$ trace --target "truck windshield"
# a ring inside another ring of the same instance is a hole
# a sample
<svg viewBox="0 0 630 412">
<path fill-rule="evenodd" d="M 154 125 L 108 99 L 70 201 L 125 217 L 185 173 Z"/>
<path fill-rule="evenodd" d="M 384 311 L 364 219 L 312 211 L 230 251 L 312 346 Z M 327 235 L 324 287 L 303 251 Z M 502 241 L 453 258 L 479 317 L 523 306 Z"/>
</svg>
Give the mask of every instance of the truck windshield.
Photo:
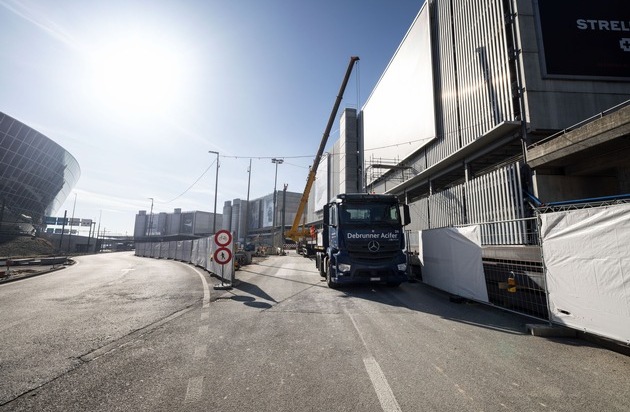
<svg viewBox="0 0 630 412">
<path fill-rule="evenodd" d="M 341 223 L 350 224 L 377 224 L 381 223 L 391 225 L 400 223 L 399 210 L 397 205 L 387 204 L 380 204 L 364 204 L 360 205 L 350 204 L 345 204 L 340 207 L 340 216 L 339 216 Z"/>
</svg>

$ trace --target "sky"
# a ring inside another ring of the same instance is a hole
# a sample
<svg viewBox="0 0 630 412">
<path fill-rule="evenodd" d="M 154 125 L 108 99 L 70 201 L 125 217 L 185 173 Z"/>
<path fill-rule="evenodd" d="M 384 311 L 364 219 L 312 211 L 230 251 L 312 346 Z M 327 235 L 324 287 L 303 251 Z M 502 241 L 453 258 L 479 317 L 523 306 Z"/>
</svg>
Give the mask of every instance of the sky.
<svg viewBox="0 0 630 412">
<path fill-rule="evenodd" d="M 337 119 L 344 108 L 362 108 L 423 4 L 423 0 L 156 0 L 146 1 L 124 0 L 0 0 L 0 110 L 52 139 L 76 158 L 82 171 L 79 181 L 56 215 L 96 220 L 107 233 L 133 235 L 135 216 L 140 210 L 171 213 L 175 209 L 213 211 L 216 195 L 218 213 L 222 213 L 224 201 L 249 198 L 255 200 L 287 185 L 287 191 L 302 193 L 351 56 L 361 57 L 347 86 Z M 328 139 L 327 151 L 340 136 L 337 120 Z M 284 159 L 277 167 L 277 178 L 272 158 Z M 217 155 L 209 151 L 219 152 L 218 187 L 216 169 Z"/>
</svg>

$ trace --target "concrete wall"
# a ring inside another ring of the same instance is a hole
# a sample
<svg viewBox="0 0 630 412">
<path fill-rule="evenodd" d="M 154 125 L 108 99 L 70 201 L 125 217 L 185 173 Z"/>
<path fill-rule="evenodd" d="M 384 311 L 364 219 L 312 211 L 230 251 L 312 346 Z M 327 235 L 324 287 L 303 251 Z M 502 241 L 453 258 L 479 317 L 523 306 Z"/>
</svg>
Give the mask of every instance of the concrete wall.
<svg viewBox="0 0 630 412">
<path fill-rule="evenodd" d="M 534 177 L 535 186 L 538 190 L 535 194 L 541 202 L 546 203 L 598 197 L 616 195 L 618 188 L 617 179 L 613 177 L 563 176 L 565 175 L 544 175 L 536 174 Z"/>
</svg>

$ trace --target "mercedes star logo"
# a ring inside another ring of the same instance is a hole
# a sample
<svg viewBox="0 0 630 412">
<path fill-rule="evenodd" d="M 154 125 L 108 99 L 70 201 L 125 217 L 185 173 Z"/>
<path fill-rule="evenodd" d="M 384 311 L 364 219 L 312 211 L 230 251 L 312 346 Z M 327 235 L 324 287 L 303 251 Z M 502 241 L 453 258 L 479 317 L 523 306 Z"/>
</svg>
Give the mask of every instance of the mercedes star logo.
<svg viewBox="0 0 630 412">
<path fill-rule="evenodd" d="M 380 246 L 378 242 L 374 240 L 373 240 L 368 243 L 368 250 L 371 252 L 376 252 L 379 250 Z"/>
</svg>

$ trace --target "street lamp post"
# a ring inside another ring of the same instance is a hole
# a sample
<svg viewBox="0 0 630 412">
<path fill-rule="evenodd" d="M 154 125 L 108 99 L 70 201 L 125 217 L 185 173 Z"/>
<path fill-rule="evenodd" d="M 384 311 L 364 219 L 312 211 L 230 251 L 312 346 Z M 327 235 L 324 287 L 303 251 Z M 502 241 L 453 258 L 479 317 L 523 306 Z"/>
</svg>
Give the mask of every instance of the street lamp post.
<svg viewBox="0 0 630 412">
<path fill-rule="evenodd" d="M 146 235 L 150 237 L 151 235 L 152 227 L 153 221 L 152 223 L 153 213 L 154 199 L 152 198 L 147 198 L 151 200 L 151 205 L 149 217 L 148 222 L 148 226 L 146 231 Z"/>
<path fill-rule="evenodd" d="M 282 159 L 278 159 L 274 158 L 270 160 L 276 165 L 275 168 L 274 190 L 273 195 L 273 206 L 272 229 L 272 247 L 275 252 L 275 245 L 276 223 L 277 198 L 276 186 L 277 184 L 277 176 L 278 164 L 281 164 L 285 161 Z"/>
<path fill-rule="evenodd" d="M 209 151 L 209 153 L 216 154 L 217 157 L 216 162 L 216 170 L 215 191 L 214 204 L 213 223 L 213 233 L 216 233 L 216 217 L 217 199 L 218 183 L 219 161 L 219 152 L 213 151 Z"/>
</svg>

